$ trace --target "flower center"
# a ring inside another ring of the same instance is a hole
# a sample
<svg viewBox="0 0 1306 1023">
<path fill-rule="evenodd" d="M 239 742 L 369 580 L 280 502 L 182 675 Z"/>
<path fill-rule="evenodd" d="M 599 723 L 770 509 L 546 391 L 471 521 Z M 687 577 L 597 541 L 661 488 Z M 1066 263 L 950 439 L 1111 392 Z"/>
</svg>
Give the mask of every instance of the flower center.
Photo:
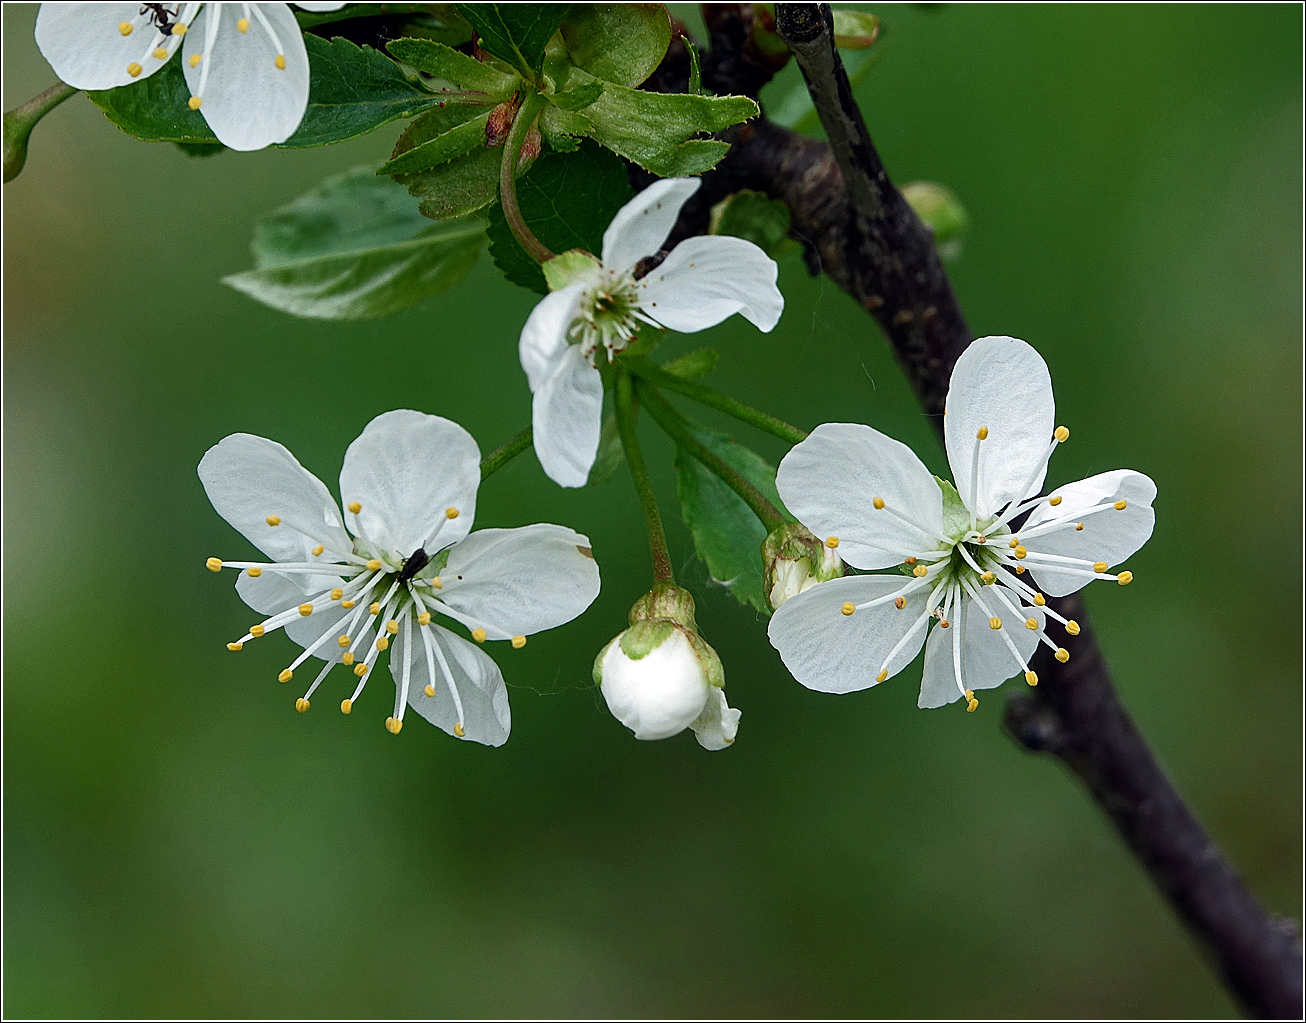
<svg viewBox="0 0 1306 1023">
<path fill-rule="evenodd" d="M 569 340 L 582 346 L 583 355 L 592 360 L 600 344 L 606 349 L 609 358 L 625 349 L 638 331 L 641 321 L 648 322 L 639 309 L 637 286 L 633 276 L 603 269 L 597 272 L 595 280 L 583 291 L 578 305 L 577 314 L 568 331 Z"/>
</svg>

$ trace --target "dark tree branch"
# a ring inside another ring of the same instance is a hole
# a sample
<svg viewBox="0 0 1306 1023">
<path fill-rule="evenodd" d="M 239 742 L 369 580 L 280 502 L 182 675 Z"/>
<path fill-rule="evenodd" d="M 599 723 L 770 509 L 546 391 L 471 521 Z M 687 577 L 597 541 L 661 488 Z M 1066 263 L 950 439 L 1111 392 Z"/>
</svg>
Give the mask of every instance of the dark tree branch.
<svg viewBox="0 0 1306 1023">
<path fill-rule="evenodd" d="M 875 317 L 908 374 L 927 414 L 941 416 L 952 367 L 972 338 L 928 231 L 893 185 L 871 141 L 833 42 L 831 16 L 827 5 L 777 3 L 775 30 L 786 40 L 803 73 L 831 145 L 805 139 L 763 120 L 726 134 L 733 148 L 686 208 L 672 240 L 705 231 L 710 206 L 735 191 L 751 187 L 788 203 L 793 235 L 806 245 L 809 269 L 825 273 Z M 1074 654 L 1066 665 L 1040 654 L 1033 665 L 1043 683 L 1009 702 L 1005 724 L 1009 734 L 1028 749 L 1057 757 L 1084 782 L 1248 1010 L 1259 1017 L 1302 1017 L 1302 950 L 1295 926 L 1267 915 L 1181 799 L 1117 697 L 1083 605 L 1074 595 L 1056 603 L 1063 615 L 1082 623 L 1080 636 L 1062 641 Z M 762 84 L 758 59 L 757 26 L 749 5 L 704 5 L 714 48 L 704 63 L 704 78 L 715 91 L 756 95 Z M 674 49 L 648 88 L 673 88 L 681 74 Z"/>
</svg>

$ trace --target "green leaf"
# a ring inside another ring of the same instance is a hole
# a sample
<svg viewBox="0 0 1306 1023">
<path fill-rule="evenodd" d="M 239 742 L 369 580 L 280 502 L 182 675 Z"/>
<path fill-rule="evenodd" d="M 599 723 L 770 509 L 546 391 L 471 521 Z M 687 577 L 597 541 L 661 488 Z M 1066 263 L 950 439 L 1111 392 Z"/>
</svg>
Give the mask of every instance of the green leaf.
<svg viewBox="0 0 1306 1023">
<path fill-rule="evenodd" d="M 664 177 L 696 175 L 711 169 L 729 150 L 728 143 L 694 137 L 704 133 L 715 132 L 758 115 L 759 109 L 754 101 L 745 97 L 654 93 L 607 84 L 600 98 L 585 110 L 583 117 L 592 124 L 591 136 L 600 144 L 657 175 Z"/>
<path fill-rule="evenodd" d="M 744 190 L 733 194 L 711 208 L 710 234 L 736 236 L 752 242 L 773 258 L 798 244 L 788 237 L 790 222 L 790 211 L 784 202 L 768 198 L 763 192 Z"/>
<path fill-rule="evenodd" d="M 487 110 L 482 114 L 464 122 L 419 145 L 413 147 L 393 158 L 375 172 L 379 175 L 389 174 L 395 176 L 414 173 L 436 167 L 468 152 L 475 147 L 485 145 L 487 123 L 491 112 Z"/>
<path fill-rule="evenodd" d="M 725 584 L 741 603 L 750 604 L 764 614 L 771 614 L 765 592 L 760 547 L 768 531 L 737 494 L 689 454 L 678 448 L 675 458 L 678 477 L 678 492 L 684 520 L 692 535 L 696 551 L 714 579 Z M 695 437 L 740 473 L 777 507 L 783 507 L 775 487 L 775 469 L 755 452 L 723 435 L 692 427 Z"/>
<path fill-rule="evenodd" d="M 478 4 L 458 4 L 459 11 L 480 35 L 479 45 L 485 50 L 516 68 L 531 82 L 537 81 L 546 46 L 570 10 L 570 4 L 521 3 L 517 4 Z"/>
<path fill-rule="evenodd" d="M 503 148 L 473 147 L 465 153 L 429 170 L 395 176 L 395 180 L 406 187 L 410 194 L 422 200 L 418 208 L 424 216 L 434 220 L 454 219 L 476 211 L 495 201 L 498 191 L 498 178 L 502 160 Z M 430 110 L 414 120 L 398 139 L 392 155 L 393 161 L 413 149 L 437 138 L 478 115 L 477 108 L 449 106 Z"/>
<path fill-rule="evenodd" d="M 298 316 L 325 319 L 358 319 L 385 316 L 445 290 L 462 279 L 478 259 L 484 240 L 484 223 L 479 220 L 433 225 L 422 215 L 403 187 L 363 167 L 335 177 L 259 222 L 252 246 L 256 268 L 225 278 L 225 283 L 267 305 Z"/>
<path fill-rule="evenodd" d="M 624 163 L 590 143 L 569 154 L 544 152 L 532 168 L 517 180 L 517 198 L 525 224 L 545 246 L 556 252 L 580 249 L 597 254 L 601 251 L 603 233 L 617 211 L 633 196 Z M 490 255 L 509 281 L 543 294 L 549 290 L 540 266 L 521 249 L 505 220 L 500 206 L 489 212 Z"/>
<path fill-rule="evenodd" d="M 700 348 L 661 365 L 661 369 L 687 381 L 695 381 L 709 374 L 719 362 L 720 353 L 711 348 Z"/>
<path fill-rule="evenodd" d="M 598 81 L 591 81 L 559 93 L 548 96 L 549 102 L 560 109 L 569 111 L 581 109 L 590 105 L 602 95 L 604 88 L 603 83 Z"/>
<path fill-rule="evenodd" d="M 670 18 L 664 5 L 656 3 L 575 4 L 561 27 L 562 38 L 572 61 L 576 66 L 602 80 L 628 86 L 636 86 L 645 81 L 665 56 L 671 40 Z"/>
<path fill-rule="evenodd" d="M 394 61 L 368 46 L 361 47 L 341 37 L 329 41 L 309 34 L 304 39 L 310 63 L 310 89 L 307 110 L 296 132 L 280 147 L 299 148 L 328 144 L 359 136 L 400 117 L 408 117 L 439 104 L 442 100 L 409 80 Z M 88 97 L 123 131 L 141 140 L 192 143 L 218 143 L 199 111 L 188 109 L 190 93 L 182 71 L 180 58 L 174 55 L 163 68 L 145 80 L 110 90 L 87 92 Z"/>
<path fill-rule="evenodd" d="M 502 73 L 486 64 L 441 43 L 423 39 L 403 38 L 388 43 L 387 49 L 397 59 L 417 69 L 433 76 L 453 83 L 461 89 L 485 93 L 497 100 L 506 100 L 519 85 L 519 77 Z"/>
</svg>

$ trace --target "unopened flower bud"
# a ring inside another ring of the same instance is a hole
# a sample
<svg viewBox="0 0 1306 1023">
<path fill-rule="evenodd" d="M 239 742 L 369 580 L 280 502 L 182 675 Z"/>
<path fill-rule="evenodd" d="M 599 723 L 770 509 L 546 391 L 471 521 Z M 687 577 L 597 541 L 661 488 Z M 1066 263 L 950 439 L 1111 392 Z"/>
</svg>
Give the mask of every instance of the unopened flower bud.
<svg viewBox="0 0 1306 1023">
<path fill-rule="evenodd" d="M 767 536 L 762 545 L 765 590 L 772 609 L 777 610 L 785 601 L 819 583 L 844 576 L 844 564 L 832 548 L 818 539 L 805 527 L 798 523 L 789 523 L 778 527 Z"/>
<path fill-rule="evenodd" d="M 712 750 L 724 748 L 735 740 L 740 712 L 728 707 L 723 690 L 724 672 L 716 652 L 698 635 L 694 622 L 692 597 L 684 589 L 661 583 L 632 606 L 630 626 L 601 650 L 594 664 L 594 677 L 612 714 L 642 740 L 664 739 L 691 727 L 702 747 Z"/>
<path fill-rule="evenodd" d="M 499 104 L 492 109 L 486 123 L 486 133 L 485 144 L 486 148 L 495 148 L 503 145 L 511 128 L 517 109 L 517 104 L 511 100 Z"/>
<path fill-rule="evenodd" d="M 936 245 L 945 258 L 951 258 L 960 251 L 960 237 L 969 225 L 967 212 L 953 192 L 943 185 L 933 182 L 911 182 L 901 188 L 902 195 L 920 218 L 932 231 Z"/>
</svg>

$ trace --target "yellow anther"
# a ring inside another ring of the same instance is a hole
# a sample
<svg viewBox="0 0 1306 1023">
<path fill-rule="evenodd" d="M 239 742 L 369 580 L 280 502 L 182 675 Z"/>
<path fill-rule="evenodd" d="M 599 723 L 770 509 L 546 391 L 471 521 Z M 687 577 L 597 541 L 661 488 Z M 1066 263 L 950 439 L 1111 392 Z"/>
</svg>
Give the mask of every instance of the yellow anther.
<svg viewBox="0 0 1306 1023">
<path fill-rule="evenodd" d="M 980 577 L 982 582 L 986 585 L 992 585 L 996 580 L 996 574 L 991 571 L 984 571 Z"/>
<path fill-rule="evenodd" d="M 164 60 L 168 57 L 168 53 L 166 49 L 162 47 L 158 47 L 153 52 L 154 59 Z"/>
<path fill-rule="evenodd" d="M 455 519 L 460 515 L 459 510 L 455 507 L 448 507 L 445 512 L 447 519 L 451 520 Z"/>
<path fill-rule="evenodd" d="M 1015 571 L 1017 575 L 1025 574 L 1026 568 L 1022 565 L 1015 565 Z"/>
<path fill-rule="evenodd" d="M 976 699 L 972 690 L 966 688 L 965 693 L 965 698 L 967 702 L 967 712 L 972 713 L 978 708 L 978 700 Z"/>
<path fill-rule="evenodd" d="M 289 682 L 293 677 L 293 672 L 291 669 L 287 668 L 280 673 L 278 677 L 279 682 L 284 683 Z"/>
<path fill-rule="evenodd" d="M 1122 586 L 1127 585 L 1132 581 L 1133 577 L 1132 572 L 1126 570 L 1118 574 L 1118 583 Z"/>
<path fill-rule="evenodd" d="M 1037 606 L 1041 607 L 1046 605 L 1046 597 L 1040 592 L 1036 592 L 1033 597 L 1033 603 Z"/>
<path fill-rule="evenodd" d="M 1022 545 L 1018 545 L 1013 549 L 1014 556 L 1018 559 L 1024 559 L 1028 553 L 1027 549 Z"/>
<path fill-rule="evenodd" d="M 419 626 L 428 626 L 430 623 L 432 618 L 431 613 L 427 611 L 423 611 L 418 615 L 417 619 Z"/>
<path fill-rule="evenodd" d="M 521 649 L 526 645 L 527 637 L 523 635 L 517 635 L 512 637 L 511 643 L 514 649 Z"/>
<path fill-rule="evenodd" d="M 894 604 L 898 611 L 904 609 L 906 605 L 906 598 L 902 596 L 895 597 Z"/>
<path fill-rule="evenodd" d="M 1032 671 L 1026 671 L 1024 674 L 1025 680 L 1030 687 L 1038 685 L 1038 677 L 1036 672 Z"/>
<path fill-rule="evenodd" d="M 130 22 L 124 21 L 119 24 L 118 29 L 121 35 L 124 37 L 131 35 L 133 31 L 133 27 Z"/>
<path fill-rule="evenodd" d="M 402 727 L 402 722 L 394 717 L 387 717 L 385 721 L 385 728 L 392 734 L 399 734 Z"/>
<path fill-rule="evenodd" d="M 1054 437 L 1057 442 L 1064 443 L 1069 437 L 1070 433 L 1067 427 L 1059 426 L 1054 430 Z"/>
<path fill-rule="evenodd" d="M 198 110 L 202 104 L 202 99 L 198 96 L 191 96 L 188 101 L 188 106 L 191 111 Z"/>
<path fill-rule="evenodd" d="M 345 600 L 341 602 L 341 607 L 346 610 L 351 609 L 356 605 L 356 601 L 350 600 Z"/>
<path fill-rule="evenodd" d="M 202 59 L 202 54 L 194 54 L 189 59 L 189 65 L 193 68 L 199 65 Z"/>
<path fill-rule="evenodd" d="M 301 616 L 306 617 L 310 616 L 313 612 L 314 608 L 311 603 L 307 603 L 299 605 L 298 610 Z"/>
<path fill-rule="evenodd" d="M 472 631 L 471 636 L 478 643 L 484 643 L 487 637 L 486 629 L 478 627 Z"/>
<path fill-rule="evenodd" d="M 215 572 L 220 572 L 223 566 L 223 562 L 219 559 L 215 557 L 211 557 L 206 560 L 206 567 L 211 571 Z"/>
<path fill-rule="evenodd" d="M 265 626 L 260 624 L 251 627 L 249 631 L 254 638 L 262 637 L 265 633 Z"/>
<path fill-rule="evenodd" d="M 399 623 L 395 620 L 392 619 L 386 622 L 386 631 L 391 635 L 397 635 L 399 628 Z"/>
<path fill-rule="evenodd" d="M 1067 621 L 1065 625 L 1065 631 L 1071 636 L 1078 636 L 1081 632 L 1081 626 L 1073 619 Z"/>
<path fill-rule="evenodd" d="M 986 440 L 989 434 L 989 430 L 987 426 L 981 426 L 978 430 L 976 436 L 979 441 Z"/>
<path fill-rule="evenodd" d="M 841 607 L 841 613 L 845 616 L 850 616 L 855 613 L 856 607 L 852 602 L 844 602 Z"/>
<path fill-rule="evenodd" d="M 466 735 L 465 728 L 461 722 L 456 722 L 454 726 L 454 734 L 458 737 L 463 739 Z"/>
<path fill-rule="evenodd" d="M 284 55 L 278 54 L 275 59 L 275 64 L 278 69 L 284 70 L 286 67 L 286 60 Z"/>
<path fill-rule="evenodd" d="M 355 655 L 351 652 L 346 652 L 341 659 L 344 666 L 348 667 L 354 665 Z"/>
<path fill-rule="evenodd" d="M 247 32 L 249 27 L 249 22 L 247 18 L 242 17 L 237 20 L 237 31 L 243 34 Z"/>
<path fill-rule="evenodd" d="M 912 570 L 913 575 L 918 578 L 925 578 L 928 574 L 928 570 L 927 566 L 918 564 Z"/>
<path fill-rule="evenodd" d="M 837 548 L 840 542 L 838 537 L 834 536 L 830 536 L 825 539 L 825 544 L 828 548 L 833 549 Z"/>
<path fill-rule="evenodd" d="M 433 698 L 435 695 L 435 688 L 433 684 L 429 683 L 425 686 L 424 691 L 425 695 L 429 698 Z"/>
<path fill-rule="evenodd" d="M 1076 524 L 1075 529 L 1077 531 L 1082 531 L 1084 528 L 1084 524 L 1085 523 L 1081 522 Z"/>
<path fill-rule="evenodd" d="M 990 628 L 995 631 L 1000 630 L 1002 626 L 1002 622 L 1001 618 L 995 616 L 990 618 L 989 621 Z"/>
<path fill-rule="evenodd" d="M 231 642 L 226 644 L 227 649 L 232 652 L 239 652 L 243 647 L 243 643 L 239 642 Z"/>
<path fill-rule="evenodd" d="M 311 550 L 312 556 L 317 557 L 321 555 L 324 551 L 324 545 L 318 544 Z"/>
<path fill-rule="evenodd" d="M 1049 497 L 1049 505 L 1055 507 L 1060 505 L 1063 501 L 1063 497 L 1059 495 L 1057 496 Z"/>
<path fill-rule="evenodd" d="M 1056 660 L 1062 663 L 1066 663 L 1070 658 L 1069 651 L 1062 647 L 1058 647 L 1054 655 Z"/>
<path fill-rule="evenodd" d="M 387 649 L 389 645 L 389 640 L 384 636 L 380 636 L 375 642 L 376 649 L 379 651 L 383 651 Z"/>
<path fill-rule="evenodd" d="M 187 25 L 181 22 L 177 22 L 173 24 L 171 31 L 172 34 L 179 37 L 184 35 L 187 30 Z"/>
<path fill-rule="evenodd" d="M 279 525 L 282 519 L 276 514 L 269 514 L 265 519 L 267 525 L 271 527 L 275 527 Z"/>
<path fill-rule="evenodd" d="M 1026 629 L 1033 630 L 1037 630 L 1039 625 L 1038 621 L 1034 617 L 1030 617 L 1025 620 Z"/>
<path fill-rule="evenodd" d="M 309 700 L 303 697 L 301 697 L 296 700 L 295 705 L 297 712 L 304 713 L 309 709 L 310 705 Z"/>
<path fill-rule="evenodd" d="M 917 564 L 918 559 L 914 556 L 909 556 L 904 559 L 904 563 L 909 566 L 913 566 Z"/>
<path fill-rule="evenodd" d="M 442 589 L 442 580 L 438 575 L 429 579 L 429 585 L 435 589 Z"/>
<path fill-rule="evenodd" d="M 1099 561 L 1094 564 L 1093 567 L 1094 572 L 1101 574 L 1106 572 L 1109 566 L 1106 562 Z"/>
<path fill-rule="evenodd" d="M 348 698 L 341 701 L 340 708 L 341 712 L 346 715 L 350 714 L 352 710 L 352 700 Z"/>
<path fill-rule="evenodd" d="M 1018 538 L 1014 537 L 1009 541 L 1009 548 L 1013 549 L 1019 546 L 1019 542 Z"/>
<path fill-rule="evenodd" d="M 338 637 L 337 643 L 339 647 L 346 648 L 350 645 L 351 641 L 348 635 L 343 634 Z"/>
<path fill-rule="evenodd" d="M 1114 502 L 1114 508 L 1117 510 L 1125 510 L 1127 506 L 1127 501 L 1123 499 Z"/>
<path fill-rule="evenodd" d="M 357 501 L 351 501 L 347 506 L 349 512 L 356 515 L 361 511 L 362 504 Z"/>
<path fill-rule="evenodd" d="M 371 571 L 379 571 L 382 567 L 382 562 L 377 559 L 372 559 L 366 562 L 366 568 Z"/>
<path fill-rule="evenodd" d="M 369 607 L 369 614 L 374 616 L 378 614 L 381 608 L 380 602 L 373 602 Z"/>
<path fill-rule="evenodd" d="M 353 670 L 357 677 L 362 677 L 367 673 L 368 667 L 366 663 L 361 662 L 353 666 Z"/>
<path fill-rule="evenodd" d="M 888 675 L 887 669 L 882 669 L 875 678 L 877 683 L 885 681 L 887 679 Z"/>
<path fill-rule="evenodd" d="M 876 510 L 881 510 L 885 507 L 885 503 L 882 497 L 873 497 L 873 505 Z"/>
<path fill-rule="evenodd" d="M 139 77 L 143 70 L 142 66 L 138 63 L 132 62 L 128 64 L 126 71 L 132 78 Z"/>
<path fill-rule="evenodd" d="M 332 600 L 340 600 L 343 595 L 343 589 L 335 588 L 330 591 L 330 596 Z"/>
</svg>

